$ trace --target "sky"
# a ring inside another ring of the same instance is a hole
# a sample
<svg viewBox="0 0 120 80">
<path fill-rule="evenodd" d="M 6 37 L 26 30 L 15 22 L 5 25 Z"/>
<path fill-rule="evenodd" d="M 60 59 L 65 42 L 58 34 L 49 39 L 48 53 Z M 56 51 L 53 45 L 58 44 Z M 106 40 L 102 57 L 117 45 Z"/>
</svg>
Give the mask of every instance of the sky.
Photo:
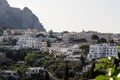
<svg viewBox="0 0 120 80">
<path fill-rule="evenodd" d="M 8 0 L 9 4 L 13 7 L 17 7 L 22 9 L 25 7 L 27 7 L 32 10 L 33 13 L 38 17 L 40 21 L 44 26 L 47 31 L 51 30 L 51 29 L 56 32 L 67 31 L 72 31 L 81 32 L 82 30 L 89 31 L 95 31 L 109 33 L 119 33 L 120 31 L 120 0 Z"/>
</svg>

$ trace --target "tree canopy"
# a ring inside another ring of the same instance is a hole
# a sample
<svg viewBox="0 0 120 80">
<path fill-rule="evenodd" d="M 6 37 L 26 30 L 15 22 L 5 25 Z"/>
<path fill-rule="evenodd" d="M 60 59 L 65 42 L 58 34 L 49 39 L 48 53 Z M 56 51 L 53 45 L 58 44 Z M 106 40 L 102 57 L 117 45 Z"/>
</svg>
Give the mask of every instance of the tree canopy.
<svg viewBox="0 0 120 80">
<path fill-rule="evenodd" d="M 98 43 L 107 43 L 107 40 L 103 38 L 100 38 L 98 41 Z"/>
<path fill-rule="evenodd" d="M 38 55 L 34 53 L 29 53 L 31 54 L 27 54 L 26 58 L 25 56 L 25 60 L 29 65 L 30 63 L 30 65 L 34 63 L 35 59 L 39 56 Z"/>
<path fill-rule="evenodd" d="M 99 40 L 99 36 L 97 35 L 92 35 L 91 38 L 93 40 Z"/>
</svg>

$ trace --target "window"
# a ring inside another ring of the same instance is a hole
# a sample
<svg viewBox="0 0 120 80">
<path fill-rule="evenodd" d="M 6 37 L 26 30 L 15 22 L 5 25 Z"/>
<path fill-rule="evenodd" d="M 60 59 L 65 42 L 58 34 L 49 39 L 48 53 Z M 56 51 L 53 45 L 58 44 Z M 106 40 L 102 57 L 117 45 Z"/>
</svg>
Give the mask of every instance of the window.
<svg viewBox="0 0 120 80">
<path fill-rule="evenodd" d="M 34 72 L 34 70 L 31 71 Z"/>
<path fill-rule="evenodd" d="M 8 75 L 11 75 L 11 73 L 8 73 Z"/>
<path fill-rule="evenodd" d="M 95 58 L 98 56 L 94 55 Z"/>
<path fill-rule="evenodd" d="M 16 72 L 15 74 L 14 72 L 13 75 L 17 76 Z"/>
</svg>

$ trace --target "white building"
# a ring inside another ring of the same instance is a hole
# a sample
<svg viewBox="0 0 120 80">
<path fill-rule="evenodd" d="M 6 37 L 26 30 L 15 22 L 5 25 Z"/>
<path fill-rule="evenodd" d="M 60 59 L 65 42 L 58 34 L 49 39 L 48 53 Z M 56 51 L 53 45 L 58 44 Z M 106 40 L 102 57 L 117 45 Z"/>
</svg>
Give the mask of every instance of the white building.
<svg viewBox="0 0 120 80">
<path fill-rule="evenodd" d="M 71 47 L 73 48 L 69 48 L 67 53 L 65 54 L 67 55 L 66 59 L 70 61 L 80 61 L 81 54 L 83 53 L 83 50 L 79 49 L 79 45 L 75 45 L 73 46 Z"/>
<path fill-rule="evenodd" d="M 8 34 L 6 30 L 5 31 L 4 29 L 3 34 L 2 36 L 4 40 L 8 40 Z"/>
<path fill-rule="evenodd" d="M 49 48 L 49 52 L 52 53 L 56 54 L 57 55 L 65 55 L 65 54 L 67 51 L 68 50 L 67 45 L 66 45 L 62 42 L 60 43 L 52 43 L 51 47 Z"/>
<path fill-rule="evenodd" d="M 25 33 L 25 37 L 31 37 L 35 38 L 37 34 L 38 33 L 34 32 L 26 31 Z"/>
<path fill-rule="evenodd" d="M 7 70 L 3 70 L 2 72 L 2 76 L 6 78 L 8 77 L 12 77 L 16 79 L 16 80 L 20 77 L 19 76 L 16 71 Z"/>
<path fill-rule="evenodd" d="M 8 34 L 6 30 L 4 31 L 3 32 L 3 36 L 8 36 Z"/>
<path fill-rule="evenodd" d="M 0 44 L 4 43 L 3 42 L 3 37 L 0 37 Z"/>
<path fill-rule="evenodd" d="M 43 74 L 44 70 L 44 68 L 38 67 L 34 67 L 32 68 L 28 68 L 25 72 L 26 76 L 30 76 L 35 73 L 41 74 L 39 73 Z"/>
<path fill-rule="evenodd" d="M 120 44 L 120 38 L 113 38 L 114 42 Z"/>
<path fill-rule="evenodd" d="M 62 38 L 65 44 L 68 44 L 69 43 L 70 35 L 69 33 L 64 33 L 66 34 L 63 34 Z"/>
<path fill-rule="evenodd" d="M 116 48 L 119 48 L 115 45 L 103 44 L 97 44 L 95 45 L 90 45 L 89 53 L 87 57 L 87 58 L 90 62 L 93 58 L 94 59 L 105 57 L 112 56 L 117 56 L 118 54 L 118 49 Z"/>
<path fill-rule="evenodd" d="M 42 45 L 42 41 L 40 39 L 34 38 L 29 38 L 31 37 L 27 38 L 19 38 L 18 42 L 17 43 L 18 46 L 20 46 L 20 48 L 26 49 L 27 48 L 40 49 Z"/>
<path fill-rule="evenodd" d="M 62 37 L 62 33 L 58 32 L 53 32 L 53 34 L 51 34 L 55 37 L 60 38 Z"/>
<path fill-rule="evenodd" d="M 120 44 L 120 34 L 114 34 L 114 35 L 113 39 L 115 43 Z"/>
</svg>

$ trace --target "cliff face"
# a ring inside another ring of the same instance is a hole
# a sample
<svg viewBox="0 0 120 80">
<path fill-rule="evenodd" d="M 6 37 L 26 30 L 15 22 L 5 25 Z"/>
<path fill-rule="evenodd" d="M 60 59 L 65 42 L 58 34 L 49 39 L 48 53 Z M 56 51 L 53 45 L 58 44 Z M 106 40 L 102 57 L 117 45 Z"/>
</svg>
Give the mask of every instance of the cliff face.
<svg viewBox="0 0 120 80">
<path fill-rule="evenodd" d="M 0 0 L 0 27 L 8 27 L 18 29 L 25 29 L 29 28 L 32 29 L 39 29 L 41 31 L 46 31 L 41 23 L 40 23 L 38 18 L 33 14 L 31 10 L 26 7 L 22 10 L 18 8 L 16 8 L 10 7 L 10 6 L 6 0 Z"/>
</svg>

